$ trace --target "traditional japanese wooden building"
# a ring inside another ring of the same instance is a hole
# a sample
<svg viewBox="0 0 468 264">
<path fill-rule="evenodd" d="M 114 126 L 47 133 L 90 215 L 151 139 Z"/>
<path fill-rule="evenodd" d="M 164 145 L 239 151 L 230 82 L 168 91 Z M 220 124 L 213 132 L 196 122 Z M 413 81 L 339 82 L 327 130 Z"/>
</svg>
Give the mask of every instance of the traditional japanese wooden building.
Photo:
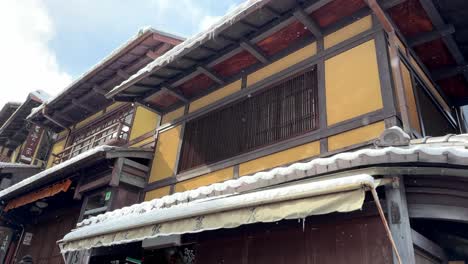
<svg viewBox="0 0 468 264">
<path fill-rule="evenodd" d="M 103 96 L 112 88 L 182 41 L 181 38 L 149 28 L 145 28 L 58 94 L 32 110 L 22 112 L 21 121 L 30 123 L 35 128 L 55 134 L 48 146 L 51 150 L 43 161 L 45 169 L 20 182 L 0 192 L 3 217 L 16 224 L 16 234 L 8 250 L 5 263 L 16 263 L 25 256 L 31 256 L 34 263 L 63 263 L 64 261 L 56 242 L 74 227 L 77 222 L 92 216 L 139 202 L 148 178 L 149 166 L 153 156 L 154 133 L 159 121 L 156 113 L 143 105 L 130 102 L 115 102 Z M 28 140 L 20 147 L 8 145 L 9 149 L 16 149 L 12 156 L 15 161 L 21 161 L 25 159 L 23 150 L 27 150 Z M 23 136 L 23 131 L 11 126 L 6 142 L 17 142 L 14 129 Z"/>
<path fill-rule="evenodd" d="M 468 6 L 464 1 L 392 0 L 324 0 L 306 1 L 284 0 L 252 0 L 243 3 L 206 31 L 188 39 L 111 90 L 105 97 L 119 101 L 131 101 L 155 110 L 161 119 L 149 180 L 145 188 L 145 202 L 84 220 L 59 242 L 64 256 L 69 263 L 110 263 L 117 258 L 93 255 L 89 252 L 120 250 L 141 245 L 141 259 L 146 263 L 442 263 L 466 260 L 468 226 L 466 176 L 467 162 L 466 137 L 464 127 L 460 107 L 467 103 L 466 61 L 466 14 Z"/>
<path fill-rule="evenodd" d="M 249 0 L 237 7 L 210 28 L 178 44 L 182 39 L 155 31 L 145 31 L 86 74 L 58 96 L 32 113 L 28 120 L 58 132 L 47 169 L 0 192 L 0 200 L 4 202 L 3 215 L 24 224 L 15 252 L 9 260 L 29 254 L 39 263 L 403 263 L 465 263 L 468 259 L 468 189 L 467 185 L 468 141 L 461 107 L 467 104 L 466 35 L 468 4 L 463 1 L 410 0 Z M 49 246 L 58 240 L 59 246 Z"/>
</svg>

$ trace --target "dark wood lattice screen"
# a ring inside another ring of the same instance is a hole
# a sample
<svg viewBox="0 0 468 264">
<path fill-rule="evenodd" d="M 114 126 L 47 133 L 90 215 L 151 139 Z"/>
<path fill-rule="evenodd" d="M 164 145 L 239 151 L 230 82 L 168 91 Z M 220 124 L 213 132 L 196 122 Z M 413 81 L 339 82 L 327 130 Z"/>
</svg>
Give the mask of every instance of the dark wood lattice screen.
<svg viewBox="0 0 468 264">
<path fill-rule="evenodd" d="M 191 121 L 186 124 L 179 168 L 182 171 L 219 161 L 283 140 L 314 130 L 318 127 L 317 98 L 317 81 L 316 70 L 313 68 L 277 83 L 247 98 L 229 105 L 221 109 Z"/>
</svg>

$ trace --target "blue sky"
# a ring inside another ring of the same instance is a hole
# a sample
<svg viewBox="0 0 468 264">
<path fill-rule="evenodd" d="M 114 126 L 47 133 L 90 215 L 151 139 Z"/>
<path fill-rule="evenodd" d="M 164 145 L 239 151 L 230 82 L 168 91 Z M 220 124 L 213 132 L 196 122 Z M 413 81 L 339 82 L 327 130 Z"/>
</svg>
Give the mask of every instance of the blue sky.
<svg viewBox="0 0 468 264">
<path fill-rule="evenodd" d="M 143 26 L 151 26 L 157 29 L 186 37 L 196 33 L 242 0 L 142 0 L 138 1 L 124 0 L 117 1 L 113 0 L 101 0 L 97 1 L 87 0 L 49 0 L 44 3 L 55 26 L 56 33 L 50 44 L 51 49 L 55 51 L 59 65 L 74 78 L 86 70 L 136 33 Z"/>
<path fill-rule="evenodd" d="M 56 94 L 135 34 L 143 27 L 148 26 L 185 37 L 189 37 L 207 27 L 244 0 L 81 0 L 9 0 L 0 2 L 0 30 L 3 36 L 0 45 L 0 77 L 2 81 L 0 107 L 8 101 L 24 101 L 29 91 L 40 89 L 52 94 Z"/>
</svg>

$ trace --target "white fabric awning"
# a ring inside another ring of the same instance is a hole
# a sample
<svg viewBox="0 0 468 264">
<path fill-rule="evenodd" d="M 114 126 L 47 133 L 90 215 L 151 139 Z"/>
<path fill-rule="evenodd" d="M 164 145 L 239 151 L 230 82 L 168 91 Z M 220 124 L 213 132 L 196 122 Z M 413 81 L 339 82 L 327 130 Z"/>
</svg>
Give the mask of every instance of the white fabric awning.
<svg viewBox="0 0 468 264">
<path fill-rule="evenodd" d="M 224 228 L 233 228 L 246 224 L 262 222 L 273 222 L 285 219 L 300 219 L 308 216 L 324 214 L 335 212 L 348 212 L 361 209 L 364 201 L 366 189 L 375 188 L 378 184 L 373 177 L 366 175 L 356 175 L 336 179 L 304 181 L 249 193 L 215 197 L 179 204 L 164 208 L 146 208 L 128 213 L 121 217 L 91 224 L 73 230 L 62 239 L 59 243 L 63 253 L 97 247 L 114 245 L 140 241 L 146 239 L 169 235 L 193 233 Z"/>
</svg>

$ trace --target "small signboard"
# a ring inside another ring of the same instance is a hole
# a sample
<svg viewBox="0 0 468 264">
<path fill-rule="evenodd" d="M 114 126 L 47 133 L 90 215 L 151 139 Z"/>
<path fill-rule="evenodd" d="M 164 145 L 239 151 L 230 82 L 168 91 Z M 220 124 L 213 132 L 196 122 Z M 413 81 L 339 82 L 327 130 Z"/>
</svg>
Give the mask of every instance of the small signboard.
<svg viewBox="0 0 468 264">
<path fill-rule="evenodd" d="M 39 126 L 33 124 L 32 128 L 29 133 L 25 143 L 24 147 L 21 152 L 20 159 L 21 162 L 30 163 L 32 162 L 32 159 L 34 155 L 39 144 L 40 139 L 44 129 Z"/>
<path fill-rule="evenodd" d="M 24 234 L 23 245 L 25 245 L 30 246 L 31 244 L 32 239 L 33 237 L 33 233 L 27 232 Z"/>
<path fill-rule="evenodd" d="M 13 234 L 13 230 L 10 228 L 2 226 L 0 226 L 0 263 L 4 263 L 4 260 L 7 254 L 9 246 L 11 242 Z"/>
<path fill-rule="evenodd" d="M 111 191 L 107 191 L 105 194 L 105 201 L 106 201 L 110 200 L 111 196 Z"/>
</svg>

